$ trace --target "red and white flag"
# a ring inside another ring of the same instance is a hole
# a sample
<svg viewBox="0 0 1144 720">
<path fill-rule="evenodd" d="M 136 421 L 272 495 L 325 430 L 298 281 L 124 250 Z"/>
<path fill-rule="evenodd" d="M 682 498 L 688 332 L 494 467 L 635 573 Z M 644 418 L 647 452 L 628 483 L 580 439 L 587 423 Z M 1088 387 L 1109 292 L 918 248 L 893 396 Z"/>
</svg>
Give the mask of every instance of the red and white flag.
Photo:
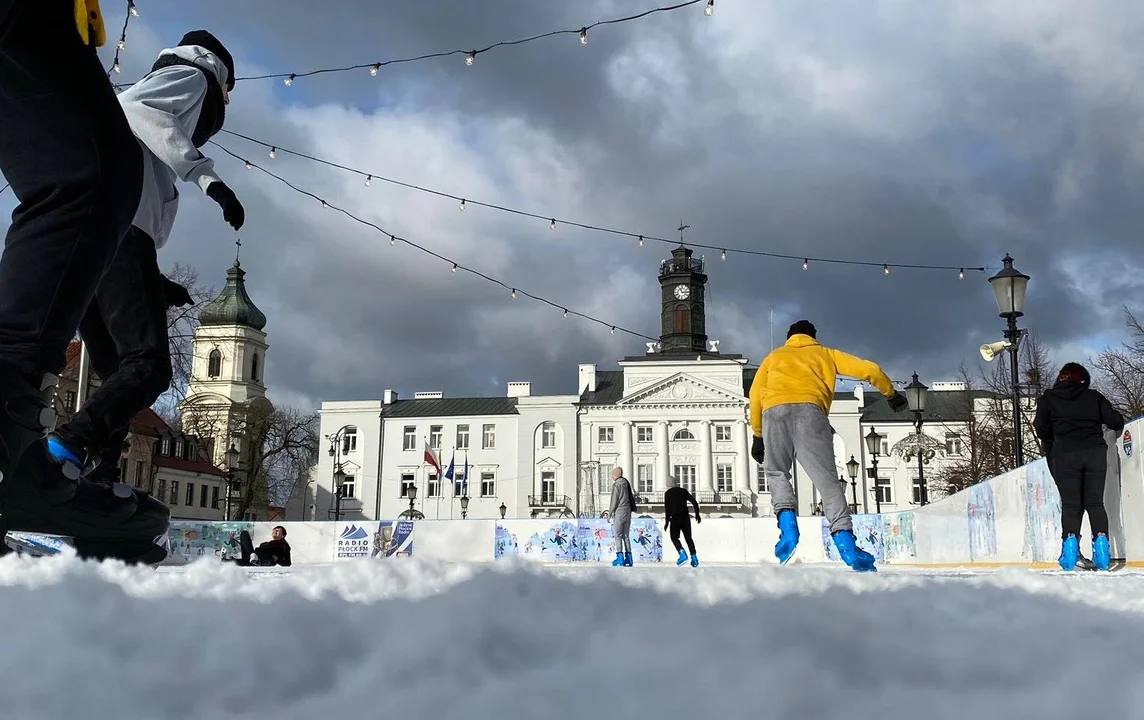
<svg viewBox="0 0 1144 720">
<path fill-rule="evenodd" d="M 441 471 L 441 465 L 439 459 L 434 451 L 426 441 L 425 445 L 424 458 L 424 462 L 432 466 L 436 469 L 436 474 L 440 477 Z"/>
</svg>

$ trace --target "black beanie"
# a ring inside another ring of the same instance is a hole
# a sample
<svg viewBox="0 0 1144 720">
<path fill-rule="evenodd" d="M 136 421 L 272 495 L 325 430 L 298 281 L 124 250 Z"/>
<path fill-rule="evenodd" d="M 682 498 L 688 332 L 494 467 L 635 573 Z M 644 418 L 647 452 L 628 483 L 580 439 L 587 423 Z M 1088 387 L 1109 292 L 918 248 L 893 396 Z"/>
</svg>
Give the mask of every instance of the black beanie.
<svg viewBox="0 0 1144 720">
<path fill-rule="evenodd" d="M 816 328 L 812 323 L 806 320 L 799 320 L 791 325 L 788 331 L 787 336 L 788 339 L 796 334 L 801 334 L 816 338 Z"/>
<path fill-rule="evenodd" d="M 235 83 L 235 75 L 233 59 L 231 55 L 218 39 L 206 30 L 196 30 L 188 33 L 180 40 L 179 46 L 197 45 L 202 47 L 219 57 L 226 67 L 228 72 L 227 87 L 228 91 L 233 90 Z"/>
</svg>

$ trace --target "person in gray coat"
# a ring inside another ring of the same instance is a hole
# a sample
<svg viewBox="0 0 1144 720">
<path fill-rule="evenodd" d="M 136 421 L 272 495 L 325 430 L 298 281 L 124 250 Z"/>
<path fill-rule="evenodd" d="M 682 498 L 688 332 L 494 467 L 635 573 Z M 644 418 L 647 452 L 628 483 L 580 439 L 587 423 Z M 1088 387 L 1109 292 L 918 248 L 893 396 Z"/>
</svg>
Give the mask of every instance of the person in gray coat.
<svg viewBox="0 0 1144 720">
<path fill-rule="evenodd" d="M 630 537 L 631 518 L 636 506 L 635 498 L 629 481 L 623 475 L 622 467 L 615 467 L 610 475 L 614 481 L 609 512 L 613 525 L 613 531 L 618 555 L 611 565 L 616 566 L 633 566 Z"/>
<path fill-rule="evenodd" d="M 65 475 L 105 482 L 119 482 L 119 461 L 132 417 L 152 404 L 170 386 L 172 370 L 167 331 L 166 307 L 192 303 L 186 289 L 166 279 L 159 270 L 156 251 L 167 243 L 180 202 L 176 180 L 193 185 L 221 206 L 223 219 L 237 231 L 244 223 L 244 209 L 232 190 L 215 174 L 213 161 L 198 149 L 222 129 L 234 77 L 233 59 L 225 47 L 209 32 L 199 30 L 187 33 L 176 47 L 162 50 L 149 73 L 117 97 L 143 154 L 143 186 L 134 218 L 78 327 L 95 371 L 103 382 L 68 423 L 57 428 L 48 440 L 49 452 L 61 465 Z"/>
</svg>

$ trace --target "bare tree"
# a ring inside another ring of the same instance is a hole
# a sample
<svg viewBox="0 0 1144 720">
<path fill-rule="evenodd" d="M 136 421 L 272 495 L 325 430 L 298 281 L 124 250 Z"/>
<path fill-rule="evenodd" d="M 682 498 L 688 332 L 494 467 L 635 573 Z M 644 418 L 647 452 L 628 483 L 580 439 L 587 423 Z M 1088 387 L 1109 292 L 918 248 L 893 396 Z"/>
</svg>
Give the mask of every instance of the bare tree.
<svg viewBox="0 0 1144 720">
<path fill-rule="evenodd" d="M 1117 349 L 1107 348 L 1089 361 L 1093 369 L 1094 383 L 1117 409 L 1127 418 L 1144 417 L 1144 328 L 1132 312 L 1126 307 L 1122 310 L 1130 338 Z"/>
<path fill-rule="evenodd" d="M 155 411 L 174 427 L 179 422 L 177 406 L 187 395 L 193 364 L 193 340 L 200 312 L 216 295 L 214 288 L 200 284 L 198 273 L 194 268 L 177 263 L 165 274 L 170 280 L 186 288 L 194 304 L 188 306 L 167 308 L 167 323 L 172 369 L 172 381 L 170 389 L 156 402 Z"/>
</svg>

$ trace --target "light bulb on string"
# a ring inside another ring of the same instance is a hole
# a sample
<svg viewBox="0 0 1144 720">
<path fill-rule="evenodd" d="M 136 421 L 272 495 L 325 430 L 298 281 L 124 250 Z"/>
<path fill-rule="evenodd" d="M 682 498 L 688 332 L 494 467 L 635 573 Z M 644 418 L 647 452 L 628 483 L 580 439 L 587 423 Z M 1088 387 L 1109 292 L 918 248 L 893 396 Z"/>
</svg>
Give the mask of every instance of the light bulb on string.
<svg viewBox="0 0 1144 720">
<path fill-rule="evenodd" d="M 550 229 L 554 231 L 556 228 L 556 223 L 555 219 L 551 219 L 550 222 Z"/>
<path fill-rule="evenodd" d="M 367 175 L 367 177 L 364 183 L 365 187 L 371 187 L 372 175 Z"/>
<path fill-rule="evenodd" d="M 884 265 L 883 271 L 885 275 L 889 275 L 891 271 L 888 265 Z"/>
<path fill-rule="evenodd" d="M 804 261 L 802 265 L 802 269 L 805 271 L 808 270 L 808 259 L 804 259 Z"/>
<path fill-rule="evenodd" d="M 271 159 L 275 159 L 276 157 L 276 147 L 272 147 L 269 153 L 269 158 Z"/>
<path fill-rule="evenodd" d="M 964 279 L 964 277 L 965 273 L 963 267 L 959 272 L 959 276 L 958 274 L 959 279 Z"/>
<path fill-rule="evenodd" d="M 129 0 L 129 12 L 132 17 L 139 17 L 139 13 L 137 8 L 133 0 Z"/>
<path fill-rule="evenodd" d="M 615 333 L 615 326 L 612 326 L 611 329 L 611 334 L 614 335 Z"/>
<path fill-rule="evenodd" d="M 455 273 L 457 272 L 458 267 L 457 263 L 453 263 L 452 266 L 452 272 Z"/>
<path fill-rule="evenodd" d="M 516 299 L 516 297 L 517 297 L 515 288 L 514 287 L 511 291 L 511 295 L 512 299 Z"/>
<path fill-rule="evenodd" d="M 125 37 L 121 37 L 117 44 L 117 48 L 120 50 L 124 50 L 125 48 Z"/>
<path fill-rule="evenodd" d="M 329 207 L 326 201 L 322 200 L 321 203 L 321 205 L 324 209 Z"/>
<path fill-rule="evenodd" d="M 704 11 L 706 15 L 710 16 L 713 14 L 714 4 L 714 0 L 708 0 L 707 4 Z"/>
<path fill-rule="evenodd" d="M 251 162 L 247 160 L 248 161 L 244 161 L 245 165 L 245 168 L 249 170 L 253 167 Z"/>
<path fill-rule="evenodd" d="M 284 79 L 284 85 L 288 87 L 291 86 L 296 76 L 297 75 L 292 73 L 288 77 Z"/>
<path fill-rule="evenodd" d="M 567 309 L 563 309 L 563 317 L 566 318 L 568 317 L 568 311 Z"/>
<path fill-rule="evenodd" d="M 725 261 L 727 256 L 726 250 L 724 249 L 722 250 L 721 251 L 721 260 Z"/>
<path fill-rule="evenodd" d="M 121 71 L 120 65 L 117 59 L 113 64 L 113 68 L 112 68 L 115 73 L 120 73 Z"/>
<path fill-rule="evenodd" d="M 587 35 L 587 28 L 585 27 L 580 30 L 579 39 L 581 45 L 586 45 L 588 40 Z"/>
<path fill-rule="evenodd" d="M 395 245 L 395 236 L 391 234 L 390 237 L 390 245 L 393 246 Z"/>
<path fill-rule="evenodd" d="M 370 72 L 371 76 L 377 76 L 379 70 L 381 66 L 379 62 L 370 68 Z"/>
<path fill-rule="evenodd" d="M 472 66 L 475 60 L 476 52 L 471 50 L 466 56 L 465 61 L 466 66 Z"/>
<path fill-rule="evenodd" d="M 465 199 L 461 199 L 459 206 L 460 211 L 464 211 L 466 207 L 466 201 Z"/>
</svg>

